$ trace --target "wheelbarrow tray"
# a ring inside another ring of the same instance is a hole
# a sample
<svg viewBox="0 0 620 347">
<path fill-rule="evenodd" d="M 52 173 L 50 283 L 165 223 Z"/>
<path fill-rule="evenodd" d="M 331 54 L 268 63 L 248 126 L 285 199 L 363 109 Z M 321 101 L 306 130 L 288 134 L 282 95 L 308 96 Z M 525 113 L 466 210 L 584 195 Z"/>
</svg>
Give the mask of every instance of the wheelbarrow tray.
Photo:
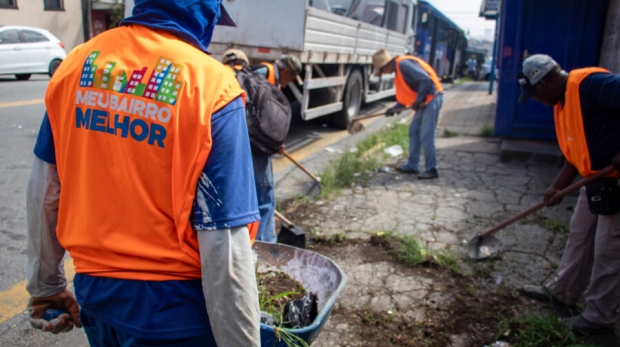
<svg viewBox="0 0 620 347">
<path fill-rule="evenodd" d="M 315 340 L 326 321 L 338 296 L 344 288 L 346 281 L 346 277 L 338 265 L 328 258 L 315 252 L 285 245 L 268 243 L 256 241 L 252 249 L 258 266 L 258 272 L 281 271 L 287 274 L 293 279 L 301 283 L 306 290 L 315 293 L 318 298 L 318 315 L 311 325 L 297 329 L 286 329 L 286 331 L 301 338 L 309 345 Z M 274 331 L 274 327 L 261 323 L 260 329 L 262 346 L 287 347 L 283 341 L 278 341 Z"/>
</svg>

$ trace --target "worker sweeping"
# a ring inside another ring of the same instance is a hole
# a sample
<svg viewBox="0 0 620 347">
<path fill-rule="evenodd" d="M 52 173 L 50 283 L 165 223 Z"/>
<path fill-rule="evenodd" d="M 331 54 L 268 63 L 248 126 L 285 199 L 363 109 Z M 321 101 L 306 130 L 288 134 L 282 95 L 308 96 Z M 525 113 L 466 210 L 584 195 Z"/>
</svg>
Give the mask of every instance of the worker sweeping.
<svg viewBox="0 0 620 347">
<path fill-rule="evenodd" d="M 615 325 L 620 318 L 620 189 L 618 185 L 618 171 L 620 167 L 620 96 L 620 76 L 598 67 L 577 69 L 567 73 L 549 55 L 535 54 L 524 60 L 519 76 L 522 92 L 518 102 L 525 102 L 531 97 L 534 101 L 554 107 L 555 125 L 558 142 L 566 160 L 560 174 L 543 195 L 548 206 L 558 205 L 562 199 L 553 198 L 554 194 L 566 187 L 580 174 L 585 178 L 611 164 L 615 170 L 611 175 L 587 184 L 581 191 L 570 225 L 570 232 L 557 275 L 552 281 L 544 286 L 527 285 L 523 289 L 524 295 L 546 302 L 571 308 L 574 313 L 577 300 L 585 293 L 586 309 L 581 314 L 563 319 L 562 323 L 576 331 L 591 334 L 613 334 Z"/>
<path fill-rule="evenodd" d="M 122 21 L 120 27 L 105 32 L 71 51 L 50 82 L 45 97 L 46 111 L 34 151 L 35 157 L 27 191 L 29 249 L 28 282 L 30 321 L 35 328 L 56 333 L 83 326 L 91 346 L 260 346 L 260 312 L 251 246 L 259 220 L 244 105 L 244 93 L 229 70 L 208 55 L 207 49 L 216 24 L 235 26 L 220 0 L 136 0 L 132 16 Z M 73 258 L 76 272 L 74 283 L 76 299 L 68 289 L 62 265 L 66 249 Z M 50 322 L 43 319 L 46 309 L 69 311 Z"/>
<path fill-rule="evenodd" d="M 387 116 L 395 115 L 395 110 L 405 107 L 410 107 L 417 111 L 410 125 L 409 132 L 409 157 L 407 163 L 401 168 L 406 173 L 419 174 L 418 179 L 433 179 L 439 176 L 437 165 L 435 142 L 435 133 L 440 110 L 443 103 L 443 88 L 433 68 L 421 59 L 414 56 L 397 56 L 393 57 L 383 48 L 373 55 L 372 61 L 377 75 L 396 73 L 395 79 L 396 97 L 398 103 L 386 112 Z M 420 174 L 420 150 L 424 150 L 425 171 Z"/>
</svg>

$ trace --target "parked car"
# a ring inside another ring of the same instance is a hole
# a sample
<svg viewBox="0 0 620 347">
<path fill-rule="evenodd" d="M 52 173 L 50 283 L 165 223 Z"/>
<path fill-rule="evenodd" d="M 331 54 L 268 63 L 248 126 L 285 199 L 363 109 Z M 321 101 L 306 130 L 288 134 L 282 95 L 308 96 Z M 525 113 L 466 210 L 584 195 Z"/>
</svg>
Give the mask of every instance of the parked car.
<svg viewBox="0 0 620 347">
<path fill-rule="evenodd" d="M 490 78 L 492 59 L 487 59 L 482 65 L 482 67 L 479 75 L 482 79 L 486 81 L 490 80 Z M 494 75 L 496 80 L 498 79 L 498 75 L 499 71 L 497 67 L 496 65 Z"/>
<path fill-rule="evenodd" d="M 18 80 L 28 80 L 32 74 L 49 74 L 50 77 L 54 74 L 60 64 L 66 57 L 66 53 L 62 42 L 47 30 L 32 27 L 18 26 L 0 26 L 0 75 L 7 74 L 14 74 Z"/>
</svg>

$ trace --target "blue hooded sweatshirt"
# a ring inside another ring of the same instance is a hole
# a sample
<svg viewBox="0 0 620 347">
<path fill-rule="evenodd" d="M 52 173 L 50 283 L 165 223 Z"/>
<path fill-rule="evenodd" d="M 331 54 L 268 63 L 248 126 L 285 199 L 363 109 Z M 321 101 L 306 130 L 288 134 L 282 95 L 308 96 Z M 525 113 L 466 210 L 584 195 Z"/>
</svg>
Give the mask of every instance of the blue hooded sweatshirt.
<svg viewBox="0 0 620 347">
<path fill-rule="evenodd" d="M 211 41 L 215 25 L 236 26 L 226 10 L 221 0 L 136 0 L 132 16 L 121 21 L 120 25 L 138 24 L 156 30 L 164 30 L 175 34 L 185 41 L 208 54 L 207 48 Z"/>
</svg>

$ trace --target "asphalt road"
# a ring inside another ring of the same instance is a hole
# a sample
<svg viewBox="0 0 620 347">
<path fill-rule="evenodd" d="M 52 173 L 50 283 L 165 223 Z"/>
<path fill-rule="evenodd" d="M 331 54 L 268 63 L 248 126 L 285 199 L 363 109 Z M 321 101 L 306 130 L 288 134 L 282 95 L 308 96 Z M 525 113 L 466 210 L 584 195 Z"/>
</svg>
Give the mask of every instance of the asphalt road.
<svg viewBox="0 0 620 347">
<path fill-rule="evenodd" d="M 60 335 L 45 334 L 31 330 L 24 311 L 28 296 L 25 290 L 25 281 L 27 277 L 27 238 L 25 214 L 25 195 L 28 178 L 34 156 L 32 153 L 45 109 L 43 101 L 49 78 L 43 75 L 34 75 L 29 81 L 16 81 L 13 76 L 0 76 L 0 264 L 0 340 L 0 346 L 43 346 L 58 345 L 79 347 L 88 345 L 82 330 Z M 324 137 L 340 131 L 328 126 L 324 117 L 315 120 L 307 121 L 293 119 L 289 136 L 286 142 L 287 148 L 291 151 L 309 146 Z M 361 114 L 373 112 L 384 107 L 386 103 L 378 102 L 365 107 Z"/>
</svg>

